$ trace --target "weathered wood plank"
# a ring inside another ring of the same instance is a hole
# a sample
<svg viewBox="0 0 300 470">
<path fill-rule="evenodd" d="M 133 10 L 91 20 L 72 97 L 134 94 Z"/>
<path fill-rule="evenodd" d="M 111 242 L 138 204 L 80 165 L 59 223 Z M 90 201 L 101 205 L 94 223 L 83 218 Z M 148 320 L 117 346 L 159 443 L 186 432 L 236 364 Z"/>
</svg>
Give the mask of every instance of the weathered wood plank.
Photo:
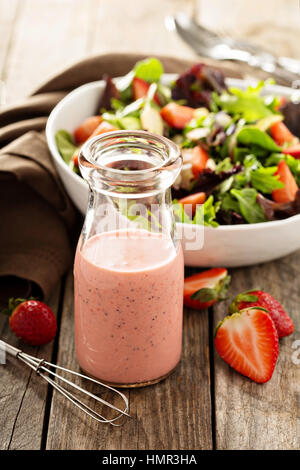
<svg viewBox="0 0 300 470">
<path fill-rule="evenodd" d="M 9 0 L 11 1 L 4 0 L 0 0 L 0 45 L 1 43 L 0 52 L 0 79 L 3 80 L 3 73 L 8 55 L 9 55 L 10 47 L 12 43 L 13 28 L 18 11 L 18 7 L 21 1 L 17 0 Z"/>
<path fill-rule="evenodd" d="M 98 424 L 68 403 L 55 392 L 53 397 L 50 415 L 47 444 L 47 449 L 208 449 L 212 447 L 211 425 L 209 353 L 208 344 L 208 313 L 185 312 L 183 357 L 180 365 L 172 375 L 162 383 L 146 388 L 124 391 L 130 397 L 130 412 L 133 419 L 127 419 L 122 427 L 116 428 L 103 424 Z M 65 367 L 79 371 L 75 356 L 73 332 L 73 294 L 72 275 L 68 279 L 65 294 L 57 362 Z M 105 397 L 111 400 L 112 396 L 109 392 Z"/>
<path fill-rule="evenodd" d="M 299 303 L 300 287 L 300 251 L 281 260 L 266 264 L 245 269 L 236 269 L 232 271 L 232 285 L 230 293 L 230 298 L 238 293 L 253 288 L 261 288 L 274 295 L 284 306 L 290 314 L 295 324 L 295 333 L 291 336 L 280 340 L 280 352 L 278 362 L 272 378 L 267 384 L 258 385 L 243 377 L 228 367 L 215 352 L 215 397 L 216 419 L 216 444 L 218 449 L 299 449 L 300 445 L 300 365 L 294 364 L 291 356 L 295 351 L 292 347 L 293 342 L 300 339 L 300 307 Z M 214 325 L 226 315 L 226 304 L 219 304 L 214 310 Z"/>
<path fill-rule="evenodd" d="M 99 1 L 95 0 L 92 17 L 92 24 L 90 28 L 90 53 L 95 54 L 111 52 L 139 52 L 147 55 L 148 52 L 150 55 L 161 54 L 181 56 L 188 59 L 195 56 L 191 50 L 177 35 L 166 30 L 165 25 L 165 19 L 167 15 L 171 15 L 179 11 L 191 12 L 194 1 L 180 0 L 153 0 L 149 1 L 131 0 L 119 0 Z"/>
<path fill-rule="evenodd" d="M 34 450 L 41 448 L 44 419 L 48 387 L 34 372 L 19 361 L 11 357 L 7 357 L 6 365 L 0 365 L 0 449 Z M 53 342 L 43 347 L 29 347 L 20 342 L 10 330 L 7 319 L 4 315 L 0 315 L 0 338 L 15 346 L 20 348 L 29 354 L 51 360 L 54 343 Z M 60 286 L 58 286 L 48 303 L 56 314 L 59 306 Z"/>
<path fill-rule="evenodd" d="M 130 0 L 126 3 L 122 0 L 85 0 L 84 5 L 81 0 L 19 0 L 18 14 L 13 28 L 9 25 L 9 20 L 13 13 L 13 7 L 15 0 L 9 2 L 2 0 L 1 7 L 5 14 L 3 18 L 6 19 L 4 34 L 7 29 L 11 35 L 9 54 L 5 60 L 5 68 L 3 76 L 7 89 L 7 103 L 11 104 L 18 101 L 28 94 L 42 82 L 63 68 L 89 55 L 110 52 L 131 51 L 155 54 L 163 53 L 181 55 L 186 58 L 195 56 L 190 49 L 174 34 L 167 31 L 164 26 L 164 18 L 166 14 L 174 13 L 177 9 L 190 11 L 190 3 L 183 0 L 173 2 L 173 0 L 142 2 L 138 0 Z M 1 52 L 0 54 L 0 71 L 1 69 Z M 6 4 L 12 4 L 8 9 Z"/>
<path fill-rule="evenodd" d="M 19 13 L 14 26 L 9 54 L 7 58 L 4 74 L 4 79 L 7 89 L 7 100 L 9 104 L 16 102 L 28 94 L 44 80 L 55 74 L 63 68 L 84 57 L 88 51 L 88 33 L 90 5 L 92 0 L 88 0 L 83 4 L 82 0 L 21 0 Z M 3 1 L 7 4 L 11 2 Z"/>
</svg>

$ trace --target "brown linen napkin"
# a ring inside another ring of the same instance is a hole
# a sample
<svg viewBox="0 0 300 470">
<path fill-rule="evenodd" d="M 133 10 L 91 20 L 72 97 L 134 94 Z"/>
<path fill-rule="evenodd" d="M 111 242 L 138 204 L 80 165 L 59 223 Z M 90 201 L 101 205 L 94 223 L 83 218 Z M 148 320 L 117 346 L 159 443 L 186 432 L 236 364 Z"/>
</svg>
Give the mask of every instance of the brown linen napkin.
<svg viewBox="0 0 300 470">
<path fill-rule="evenodd" d="M 21 104 L 8 107 L 0 113 L 0 212 L 1 216 L 0 237 L 0 306 L 7 303 L 9 296 L 26 296 L 37 293 L 47 298 L 63 273 L 71 266 L 73 254 L 72 239 L 75 229 L 76 213 L 56 173 L 43 132 L 49 113 L 67 92 L 85 83 L 101 79 L 105 72 L 112 76 L 119 76 L 128 72 L 137 61 L 147 57 L 134 54 L 108 54 L 87 59 L 78 63 L 57 75 L 39 88 Z M 190 61 L 165 57 L 160 57 L 166 72 L 181 72 L 191 65 Z M 242 76 L 236 67 L 224 64 L 224 70 L 227 75 L 238 77 Z M 204 60 L 211 65 L 217 65 L 213 62 Z"/>
</svg>

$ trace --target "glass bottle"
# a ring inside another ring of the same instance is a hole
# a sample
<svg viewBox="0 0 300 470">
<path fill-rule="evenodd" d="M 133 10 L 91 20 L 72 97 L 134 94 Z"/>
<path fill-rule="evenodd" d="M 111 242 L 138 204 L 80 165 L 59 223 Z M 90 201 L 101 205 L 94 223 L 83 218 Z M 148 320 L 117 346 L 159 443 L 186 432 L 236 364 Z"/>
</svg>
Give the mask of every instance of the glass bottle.
<svg viewBox="0 0 300 470">
<path fill-rule="evenodd" d="M 84 145 L 79 156 L 79 166 L 83 177 L 88 183 L 90 188 L 89 201 L 85 221 L 78 244 L 74 267 L 75 291 L 75 338 L 77 359 L 84 372 L 104 382 L 118 386 L 135 387 L 156 383 L 169 375 L 179 362 L 181 353 L 184 268 L 183 255 L 180 243 L 176 236 L 176 226 L 173 215 L 170 187 L 180 172 L 181 159 L 178 147 L 168 139 L 142 131 L 116 131 L 93 138 Z"/>
</svg>

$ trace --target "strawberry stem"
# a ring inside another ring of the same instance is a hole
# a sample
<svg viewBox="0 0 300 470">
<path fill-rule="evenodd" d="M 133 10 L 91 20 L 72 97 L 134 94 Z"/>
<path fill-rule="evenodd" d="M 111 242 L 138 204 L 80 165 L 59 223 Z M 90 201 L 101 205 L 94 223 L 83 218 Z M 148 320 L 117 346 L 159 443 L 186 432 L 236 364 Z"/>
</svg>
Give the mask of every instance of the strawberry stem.
<svg viewBox="0 0 300 470">
<path fill-rule="evenodd" d="M 28 298 L 30 299 L 16 298 L 11 297 L 8 302 L 8 308 L 3 309 L 2 312 L 2 313 L 6 315 L 11 316 L 14 311 L 17 307 L 19 305 L 24 302 L 28 300 L 35 300 L 35 298 L 33 297 Z"/>
</svg>

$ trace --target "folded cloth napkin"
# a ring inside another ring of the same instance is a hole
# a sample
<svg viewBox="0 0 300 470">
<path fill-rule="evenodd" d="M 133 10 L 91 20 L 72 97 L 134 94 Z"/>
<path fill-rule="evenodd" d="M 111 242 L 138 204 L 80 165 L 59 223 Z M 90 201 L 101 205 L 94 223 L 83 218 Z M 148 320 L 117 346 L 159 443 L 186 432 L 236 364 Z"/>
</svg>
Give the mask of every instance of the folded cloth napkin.
<svg viewBox="0 0 300 470">
<path fill-rule="evenodd" d="M 85 83 L 101 79 L 104 74 L 119 76 L 128 72 L 136 62 L 146 56 L 131 54 L 108 54 L 87 59 L 78 63 L 51 79 L 20 104 L 6 108 L 0 114 L 0 212 L 1 216 L 0 235 L 0 307 L 6 304 L 10 296 L 23 296 L 36 295 L 47 298 L 63 274 L 72 264 L 74 240 L 74 232 L 76 238 L 76 212 L 66 193 L 56 173 L 43 131 L 49 114 L 55 105 L 71 90 Z M 182 72 L 192 64 L 188 61 L 165 57 L 160 57 L 166 72 Z M 231 76 L 241 76 L 234 67 L 224 65 L 225 73 Z"/>
</svg>

